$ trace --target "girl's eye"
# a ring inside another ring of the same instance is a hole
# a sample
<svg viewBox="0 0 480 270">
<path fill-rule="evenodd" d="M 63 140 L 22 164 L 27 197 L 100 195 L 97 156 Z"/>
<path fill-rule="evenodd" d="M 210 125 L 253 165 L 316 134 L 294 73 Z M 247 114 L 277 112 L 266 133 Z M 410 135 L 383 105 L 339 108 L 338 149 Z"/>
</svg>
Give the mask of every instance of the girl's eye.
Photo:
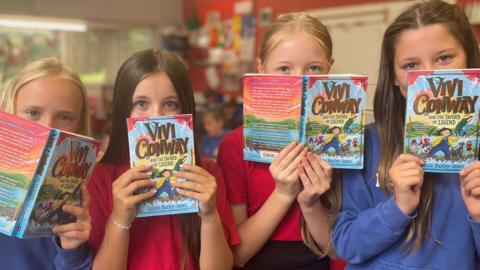
<svg viewBox="0 0 480 270">
<path fill-rule="evenodd" d="M 446 62 L 453 58 L 453 56 L 451 55 L 443 55 L 439 57 L 438 60 L 440 62 Z"/>
<path fill-rule="evenodd" d="M 280 66 L 278 69 L 278 71 L 286 73 L 287 72 L 289 72 L 289 67 L 285 66 Z"/>
<path fill-rule="evenodd" d="M 28 110 L 30 111 L 26 111 L 25 114 L 30 118 L 34 119 L 40 117 L 41 114 L 40 111 L 34 110 Z"/>
<path fill-rule="evenodd" d="M 314 73 L 321 73 L 323 69 L 322 68 L 322 67 L 318 65 L 315 65 L 311 66 L 307 68 L 307 72 Z"/>
<path fill-rule="evenodd" d="M 164 105 L 166 109 L 171 111 L 175 111 L 179 109 L 179 105 L 177 101 L 175 100 L 170 100 L 166 101 Z"/>
<path fill-rule="evenodd" d="M 64 122 L 72 122 L 73 120 L 73 116 L 69 115 L 62 115 L 58 116 L 59 121 Z"/>
<path fill-rule="evenodd" d="M 416 63 L 408 63 L 406 64 L 402 67 L 403 69 L 412 70 L 416 68 L 417 67 Z"/>
<path fill-rule="evenodd" d="M 141 110 L 145 110 L 148 106 L 148 103 L 144 100 L 138 100 L 134 102 L 134 107 Z"/>
</svg>

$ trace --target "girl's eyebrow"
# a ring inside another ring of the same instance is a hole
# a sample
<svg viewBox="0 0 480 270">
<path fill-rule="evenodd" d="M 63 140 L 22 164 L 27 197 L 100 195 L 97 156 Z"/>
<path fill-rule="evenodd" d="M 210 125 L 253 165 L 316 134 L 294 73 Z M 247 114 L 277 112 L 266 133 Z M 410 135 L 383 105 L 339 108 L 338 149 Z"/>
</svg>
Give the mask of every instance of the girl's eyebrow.
<svg viewBox="0 0 480 270">
<path fill-rule="evenodd" d="M 135 95 L 131 98 L 134 99 L 148 99 L 148 96 L 142 95 Z"/>
<path fill-rule="evenodd" d="M 26 104 L 28 105 L 24 106 L 24 109 L 29 109 L 40 110 L 44 109 L 42 107 L 35 105 L 30 105 Z"/>
<path fill-rule="evenodd" d="M 440 51 L 435 54 L 441 54 L 449 52 L 456 52 L 456 49 L 454 48 L 446 48 L 448 49 L 443 49 Z"/>
<path fill-rule="evenodd" d="M 290 64 L 291 62 L 287 60 L 279 60 L 281 61 L 277 61 L 272 64 L 274 64 L 278 65 L 279 64 Z"/>
<path fill-rule="evenodd" d="M 313 62 L 308 62 L 307 65 L 318 64 L 328 64 L 328 62 L 322 61 L 311 61 Z"/>
<path fill-rule="evenodd" d="M 57 111 L 57 115 L 58 113 L 63 114 L 68 114 L 75 115 L 75 112 L 71 111 L 63 110 L 59 110 L 61 111 Z"/>
<path fill-rule="evenodd" d="M 415 61 L 419 58 L 415 57 L 411 56 L 413 57 L 409 57 L 403 58 L 398 59 L 398 62 L 408 62 Z"/>
</svg>

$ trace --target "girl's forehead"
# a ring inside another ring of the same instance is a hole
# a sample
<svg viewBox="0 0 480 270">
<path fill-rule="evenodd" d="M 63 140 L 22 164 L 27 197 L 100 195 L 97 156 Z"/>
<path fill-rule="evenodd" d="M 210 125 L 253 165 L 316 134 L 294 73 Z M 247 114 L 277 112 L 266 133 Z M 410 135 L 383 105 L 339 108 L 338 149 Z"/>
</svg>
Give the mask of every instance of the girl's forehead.
<svg viewBox="0 0 480 270">
<path fill-rule="evenodd" d="M 173 84 L 168 76 L 165 72 L 158 72 L 148 76 L 139 82 L 134 91 L 133 96 L 145 96 L 156 97 L 173 96 L 177 97 L 177 92 L 176 92 Z"/>
<path fill-rule="evenodd" d="M 281 32 L 281 31 L 272 37 L 271 42 L 271 50 L 273 50 L 280 45 L 284 43 L 289 42 L 307 43 L 312 46 L 317 48 L 318 50 L 325 51 L 325 45 L 319 36 L 317 37 L 301 29 L 296 29 L 296 30 Z"/>
<path fill-rule="evenodd" d="M 329 62 L 329 52 L 319 43 L 312 40 L 308 38 L 303 35 L 296 34 L 296 35 L 283 39 L 268 50 L 266 56 L 264 63 L 271 62 L 303 62 L 307 63 L 319 61 L 325 62 Z"/>
<path fill-rule="evenodd" d="M 443 49 L 458 48 L 464 49 L 456 37 L 448 28 L 441 24 L 433 24 L 431 25 L 422 26 L 418 28 L 406 29 L 400 33 L 394 43 L 395 55 L 415 56 L 417 54 L 423 55 L 426 53 L 434 53 Z"/>
</svg>

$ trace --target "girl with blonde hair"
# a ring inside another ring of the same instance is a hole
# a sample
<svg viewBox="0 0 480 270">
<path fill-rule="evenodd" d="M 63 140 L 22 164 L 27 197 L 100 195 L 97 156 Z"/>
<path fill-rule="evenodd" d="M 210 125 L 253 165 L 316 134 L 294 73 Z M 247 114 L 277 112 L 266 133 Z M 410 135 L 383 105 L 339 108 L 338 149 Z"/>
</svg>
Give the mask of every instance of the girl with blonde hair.
<svg viewBox="0 0 480 270">
<path fill-rule="evenodd" d="M 334 255 L 330 242 L 331 225 L 339 208 L 340 200 L 340 192 L 339 181 L 332 181 L 334 172 L 329 164 L 316 155 L 308 151 L 303 144 L 291 143 L 280 152 L 271 165 L 243 160 L 243 126 L 229 133 L 220 144 L 218 160 L 224 171 L 230 203 L 242 242 L 233 248 L 236 265 L 251 269 L 328 269 L 328 259 L 326 255 Z M 332 41 L 326 27 L 316 19 L 308 15 L 296 13 L 289 13 L 280 16 L 274 23 L 267 28 L 261 42 L 257 66 L 260 73 L 291 75 L 310 75 L 327 74 L 333 62 L 332 53 Z"/>
<path fill-rule="evenodd" d="M 89 135 L 89 120 L 87 99 L 84 85 L 74 71 L 57 60 L 52 58 L 47 58 L 32 62 L 21 69 L 13 78 L 3 91 L 0 103 L 0 110 L 7 112 L 40 124 L 70 132 L 80 133 L 84 135 Z M 76 217 L 76 222 L 54 227 L 53 232 L 56 236 L 49 238 L 41 238 L 21 239 L 0 235 L 0 259 L 3 269 L 91 269 L 93 259 L 90 249 L 86 243 L 90 235 L 89 196 L 86 187 L 81 185 L 82 206 L 64 205 L 61 210 Z"/>
</svg>

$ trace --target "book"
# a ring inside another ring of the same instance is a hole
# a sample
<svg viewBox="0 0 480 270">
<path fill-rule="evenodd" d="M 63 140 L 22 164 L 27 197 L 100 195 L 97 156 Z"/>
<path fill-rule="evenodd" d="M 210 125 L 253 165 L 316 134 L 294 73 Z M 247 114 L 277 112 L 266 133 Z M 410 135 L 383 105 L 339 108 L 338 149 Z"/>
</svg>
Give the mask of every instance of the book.
<svg viewBox="0 0 480 270">
<path fill-rule="evenodd" d="M 478 160 L 478 119 L 480 102 L 478 100 L 480 93 L 480 69 L 459 69 L 457 70 L 426 70 L 408 71 L 408 78 L 405 123 L 404 152 L 421 157 L 425 162 L 424 171 L 431 172 L 453 173 L 458 172 L 469 164 Z"/>
<path fill-rule="evenodd" d="M 244 105 L 244 160 L 270 163 L 285 146 L 294 141 L 305 144 L 311 151 L 317 154 L 335 168 L 345 168 L 356 169 L 363 168 L 363 154 L 366 96 L 368 78 L 366 76 L 342 74 L 334 75 L 311 75 L 300 76 L 257 74 L 248 74 L 243 77 Z"/>
<path fill-rule="evenodd" d="M 62 211 L 62 206 L 66 204 L 81 205 L 81 184 L 87 182 L 95 166 L 96 156 L 100 143 L 92 138 L 47 127 L 0 111 L 0 232 L 7 235 L 21 238 L 44 237 L 52 235 L 52 228 L 58 225 L 75 222 L 75 217 Z"/>
<path fill-rule="evenodd" d="M 193 124 L 191 114 L 184 114 L 182 115 L 160 116 L 141 118 L 127 118 L 130 164 L 132 168 L 138 166 L 149 164 L 153 167 L 151 170 L 152 174 L 151 179 L 156 181 L 155 185 L 156 193 L 154 197 L 140 203 L 137 208 L 137 217 L 142 217 L 199 212 L 198 202 L 192 198 L 186 197 L 178 193 L 174 187 L 175 181 L 187 181 L 182 178 L 177 178 L 173 176 L 173 171 L 180 171 L 183 164 L 195 164 Z M 143 190 L 139 192 L 144 192 L 147 190 Z"/>
</svg>

